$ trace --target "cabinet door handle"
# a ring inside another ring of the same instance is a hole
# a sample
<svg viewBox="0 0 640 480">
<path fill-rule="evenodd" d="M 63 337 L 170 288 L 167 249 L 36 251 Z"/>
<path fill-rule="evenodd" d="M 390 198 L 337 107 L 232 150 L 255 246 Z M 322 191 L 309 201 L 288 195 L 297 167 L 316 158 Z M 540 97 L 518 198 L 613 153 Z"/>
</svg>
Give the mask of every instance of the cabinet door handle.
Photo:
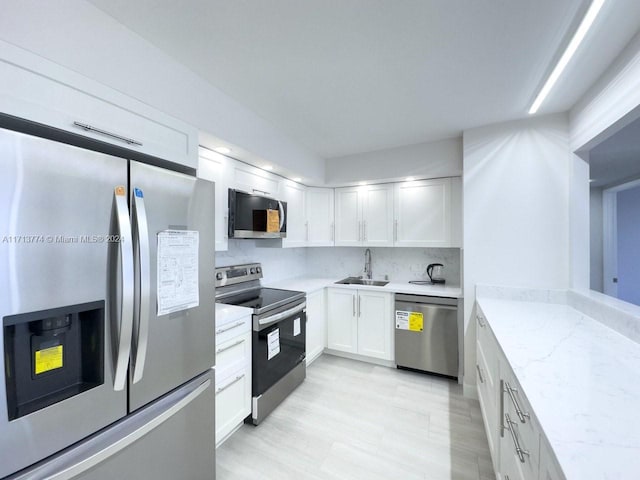
<svg viewBox="0 0 640 480">
<path fill-rule="evenodd" d="M 513 404 L 519 419 L 521 423 L 526 423 L 526 418 L 530 418 L 530 413 L 522 411 L 516 398 L 514 394 L 515 392 L 516 394 L 518 390 L 510 386 L 508 382 L 505 382 L 505 387 L 504 392 L 508 393 L 509 396 Z"/>
<path fill-rule="evenodd" d="M 228 216 L 224 216 L 224 239 L 228 239 Z"/>
<path fill-rule="evenodd" d="M 252 192 L 263 193 L 261 194 L 267 195 L 271 195 L 271 193 L 267 191 L 261 190 L 254 188 L 252 188 Z"/>
<path fill-rule="evenodd" d="M 245 376 L 244 372 L 243 374 L 239 375 L 236 376 L 232 381 L 225 385 L 216 389 L 216 394 L 221 392 L 225 390 L 237 382 Z"/>
<path fill-rule="evenodd" d="M 230 349 L 245 342 L 245 339 L 242 339 L 237 341 L 232 344 L 225 347 L 219 348 L 216 350 L 216 354 L 218 354 L 225 351 Z"/>
<path fill-rule="evenodd" d="M 233 329 L 245 323 L 244 320 L 242 320 L 233 324 L 233 325 L 217 329 L 215 334 L 219 334 Z"/>
<path fill-rule="evenodd" d="M 355 295 L 352 295 L 352 309 L 353 311 L 352 316 L 356 317 L 356 302 Z"/>
<path fill-rule="evenodd" d="M 513 428 L 514 423 L 510 418 L 508 413 L 505 413 L 505 419 L 506 427 L 509 431 L 513 440 L 516 452 L 521 462 L 521 463 L 525 463 L 525 455 L 530 457 L 530 452 L 527 450 L 521 448 L 519 441 Z"/>
<path fill-rule="evenodd" d="M 309 221 L 305 222 L 305 227 L 306 231 L 305 236 L 307 243 L 309 240 Z"/>
<path fill-rule="evenodd" d="M 363 239 L 361 238 L 362 232 L 362 222 L 360 221 L 358 221 L 358 241 L 360 241 Z"/>
<path fill-rule="evenodd" d="M 335 241 L 335 222 L 332 222 L 331 225 L 331 241 Z"/>
<path fill-rule="evenodd" d="M 367 239 L 367 224 L 366 220 L 364 221 L 363 222 L 363 240 L 366 241 Z"/>
<path fill-rule="evenodd" d="M 398 220 L 395 220 L 394 223 L 394 242 L 397 242 L 398 240 Z"/>
<path fill-rule="evenodd" d="M 142 146 L 143 144 L 136 140 L 113 133 L 107 131 L 87 124 L 76 121 L 74 121 L 74 125 L 86 131 L 90 131 L 102 135 L 124 142 L 130 145 Z"/>
<path fill-rule="evenodd" d="M 484 384 L 485 383 L 484 380 L 482 373 L 482 371 L 479 365 L 477 364 L 476 366 L 478 375 L 480 382 Z"/>
<path fill-rule="evenodd" d="M 361 298 L 362 297 L 358 296 L 358 317 L 361 317 Z"/>
</svg>

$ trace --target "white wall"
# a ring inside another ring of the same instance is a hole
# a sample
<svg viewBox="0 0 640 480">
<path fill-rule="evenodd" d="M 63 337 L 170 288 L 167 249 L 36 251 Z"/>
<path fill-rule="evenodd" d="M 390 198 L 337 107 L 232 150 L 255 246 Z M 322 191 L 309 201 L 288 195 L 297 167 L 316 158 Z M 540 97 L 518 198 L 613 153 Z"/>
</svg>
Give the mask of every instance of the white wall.
<svg viewBox="0 0 640 480">
<path fill-rule="evenodd" d="M 463 135 L 464 163 L 463 183 L 464 193 L 464 226 L 463 230 L 465 313 L 465 392 L 473 395 L 475 351 L 475 322 L 469 322 L 474 315 L 475 285 L 482 284 L 565 289 L 569 287 L 570 281 L 569 221 L 570 183 L 572 157 L 569 148 L 569 128 L 567 115 L 553 115 L 483 127 L 467 131 Z"/>
<path fill-rule="evenodd" d="M 81 0 L 42 1 L 38 0 L 1 1 L 0 38 L 109 86 L 184 121 L 209 134 L 241 147 L 252 154 L 320 182 L 324 179 L 324 161 L 292 141 L 260 117 L 231 98 L 89 3 Z"/>
<path fill-rule="evenodd" d="M 413 176 L 421 178 L 431 178 L 455 176 L 460 176 L 462 172 L 462 138 L 452 138 L 439 141 L 406 146 L 328 159 L 326 166 L 326 180 L 328 184 L 339 185 L 351 182 L 363 181 L 388 180 L 403 180 L 408 176 Z"/>
<path fill-rule="evenodd" d="M 590 220 L 590 288 L 603 293 L 603 201 L 602 188 L 590 188 L 590 212 L 589 216 Z"/>
</svg>

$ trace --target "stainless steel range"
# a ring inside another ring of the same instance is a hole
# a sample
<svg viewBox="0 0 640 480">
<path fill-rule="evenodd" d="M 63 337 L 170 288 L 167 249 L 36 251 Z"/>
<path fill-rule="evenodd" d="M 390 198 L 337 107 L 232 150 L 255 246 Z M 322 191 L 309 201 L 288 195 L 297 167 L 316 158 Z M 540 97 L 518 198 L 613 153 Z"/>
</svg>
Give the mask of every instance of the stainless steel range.
<svg viewBox="0 0 640 480">
<path fill-rule="evenodd" d="M 249 421 L 256 426 L 299 385 L 303 382 L 306 375 L 305 347 L 306 329 L 306 294 L 302 292 L 262 287 L 260 283 L 262 276 L 262 266 L 258 263 L 215 268 L 216 302 L 252 308 L 252 415 Z"/>
</svg>

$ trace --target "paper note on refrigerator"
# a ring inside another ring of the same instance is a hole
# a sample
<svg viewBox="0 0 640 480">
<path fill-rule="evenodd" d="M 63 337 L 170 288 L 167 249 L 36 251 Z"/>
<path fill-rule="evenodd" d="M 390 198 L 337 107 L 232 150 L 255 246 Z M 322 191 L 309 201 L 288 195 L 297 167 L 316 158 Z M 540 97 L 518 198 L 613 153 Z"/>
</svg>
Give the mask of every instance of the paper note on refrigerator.
<svg viewBox="0 0 640 480">
<path fill-rule="evenodd" d="M 275 329 L 274 331 L 270 332 L 267 336 L 267 350 L 268 360 L 270 360 L 278 354 L 280 353 L 279 329 Z"/>
<path fill-rule="evenodd" d="M 198 256 L 199 238 L 199 231 L 167 230 L 157 234 L 157 315 L 164 315 L 199 306 Z"/>
</svg>

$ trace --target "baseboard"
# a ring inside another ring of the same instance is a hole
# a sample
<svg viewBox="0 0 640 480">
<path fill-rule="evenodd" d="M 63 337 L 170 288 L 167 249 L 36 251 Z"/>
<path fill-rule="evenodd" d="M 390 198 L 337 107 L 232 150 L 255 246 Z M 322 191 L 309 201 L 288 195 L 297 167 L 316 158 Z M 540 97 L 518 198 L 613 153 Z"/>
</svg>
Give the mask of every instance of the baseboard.
<svg viewBox="0 0 640 480">
<path fill-rule="evenodd" d="M 463 383 L 463 394 L 465 397 L 474 399 L 478 400 L 479 398 L 477 389 L 477 385 L 473 384 Z"/>
<path fill-rule="evenodd" d="M 396 368 L 395 362 L 388 360 L 379 359 L 371 357 L 345 352 L 338 351 L 326 348 L 324 349 L 324 353 L 335 356 L 364 362 L 374 364 L 391 368 Z"/>
<path fill-rule="evenodd" d="M 323 349 L 316 349 L 316 351 L 309 353 L 306 358 L 306 363 L 307 367 L 313 362 L 320 357 L 323 353 Z"/>
</svg>

